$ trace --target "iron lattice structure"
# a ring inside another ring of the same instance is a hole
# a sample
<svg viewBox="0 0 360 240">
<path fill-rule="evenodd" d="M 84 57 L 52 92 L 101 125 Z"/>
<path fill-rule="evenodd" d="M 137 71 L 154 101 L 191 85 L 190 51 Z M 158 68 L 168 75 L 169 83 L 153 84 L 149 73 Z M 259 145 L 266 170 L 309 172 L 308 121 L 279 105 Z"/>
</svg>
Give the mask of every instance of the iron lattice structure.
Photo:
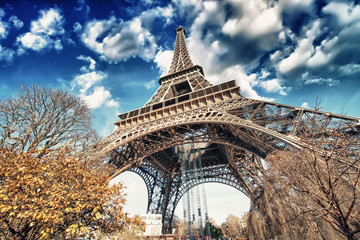
<svg viewBox="0 0 360 240">
<path fill-rule="evenodd" d="M 140 175 L 145 182 L 148 193 L 148 213 L 163 214 L 163 233 L 171 232 L 174 211 L 184 193 L 196 185 L 200 181 L 190 181 L 186 184 L 181 184 L 181 163 L 175 149 L 179 145 L 198 143 L 204 143 L 203 153 L 201 161 L 203 175 L 201 183 L 210 182 L 216 182 L 229 185 L 241 191 L 251 199 L 256 197 L 259 183 L 255 177 L 264 171 L 263 160 L 267 155 L 275 150 L 289 149 L 293 148 L 300 149 L 304 144 L 298 136 L 302 131 L 307 120 L 315 117 L 322 120 L 322 124 L 330 131 L 338 127 L 340 121 L 344 127 L 343 131 L 360 136 L 360 118 L 324 112 L 270 102 L 245 98 L 241 94 L 239 89 L 234 79 L 215 86 L 206 80 L 202 67 L 193 64 L 190 58 L 185 41 L 185 29 L 181 27 L 176 30 L 176 40 L 173 58 L 168 74 L 159 79 L 160 86 L 144 107 L 119 115 L 121 120 L 115 123 L 117 127 L 115 131 L 98 143 L 89 153 L 92 158 L 108 156 L 109 162 L 117 167 L 113 177 L 125 171 L 131 171 Z"/>
</svg>

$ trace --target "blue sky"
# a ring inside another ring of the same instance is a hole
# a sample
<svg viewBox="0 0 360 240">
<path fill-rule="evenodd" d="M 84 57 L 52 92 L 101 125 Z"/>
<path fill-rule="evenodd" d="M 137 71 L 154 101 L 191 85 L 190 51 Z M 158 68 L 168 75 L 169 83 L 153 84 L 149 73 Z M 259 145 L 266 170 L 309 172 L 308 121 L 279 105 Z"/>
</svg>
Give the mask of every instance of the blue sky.
<svg viewBox="0 0 360 240">
<path fill-rule="evenodd" d="M 63 88 L 84 99 L 94 111 L 94 126 L 103 137 L 112 132 L 117 114 L 141 107 L 157 89 L 158 79 L 169 68 L 175 39 L 174 30 L 181 25 L 186 29 L 189 52 L 193 62 L 203 67 L 208 80 L 215 84 L 235 79 L 246 97 L 260 99 L 298 106 L 313 108 L 316 97 L 320 99 L 323 110 L 359 117 L 360 87 L 360 1 L 290 0 L 268 1 L 264 0 L 210 1 L 185 0 L 159 1 L 141 0 L 103 1 L 0 1 L 0 98 L 10 98 L 17 90 L 20 84 L 43 84 L 53 88 Z"/>
</svg>

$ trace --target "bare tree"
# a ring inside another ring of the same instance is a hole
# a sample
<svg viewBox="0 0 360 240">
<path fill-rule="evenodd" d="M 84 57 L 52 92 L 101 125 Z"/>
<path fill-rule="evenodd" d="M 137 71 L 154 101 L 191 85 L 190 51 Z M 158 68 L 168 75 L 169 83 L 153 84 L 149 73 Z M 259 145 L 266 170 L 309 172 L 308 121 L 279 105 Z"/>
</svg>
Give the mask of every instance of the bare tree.
<svg viewBox="0 0 360 240">
<path fill-rule="evenodd" d="M 229 214 L 224 223 L 221 224 L 221 228 L 224 235 L 226 237 L 237 239 L 241 237 L 245 237 L 246 236 L 245 233 L 246 225 L 244 220 L 232 214 Z"/>
<path fill-rule="evenodd" d="M 60 145 L 67 144 L 77 147 L 80 151 L 84 149 L 95 142 L 98 138 L 96 132 L 91 128 L 92 122 L 92 117 L 91 110 L 82 100 L 66 91 L 60 90 L 53 90 L 46 87 L 41 87 L 36 85 L 28 86 L 20 86 L 20 92 L 12 98 L 0 101 L 0 147 L 9 146 L 25 152 L 31 150 L 45 148 L 52 148 Z"/>
<path fill-rule="evenodd" d="M 178 216 L 175 216 L 173 222 L 174 220 L 174 227 L 175 231 L 174 233 L 178 235 L 180 237 L 184 235 L 184 223 L 182 219 L 177 217 Z"/>
<path fill-rule="evenodd" d="M 271 165 L 278 170 L 290 185 L 297 198 L 303 200 L 296 202 L 299 208 L 301 213 L 305 213 L 315 219 L 323 219 L 336 231 L 349 239 L 357 239 L 356 236 L 360 231 L 360 202 L 359 198 L 360 190 L 359 184 L 360 176 L 360 155 L 359 138 L 358 133 L 351 131 L 344 122 L 337 122 L 337 128 L 329 128 L 329 120 L 316 119 L 312 119 L 303 129 L 304 134 L 301 136 L 305 144 L 302 150 L 298 152 L 280 151 L 267 158 Z"/>
<path fill-rule="evenodd" d="M 263 183 L 258 190 L 258 197 L 253 200 L 250 210 L 247 225 L 248 234 L 250 239 L 325 239 L 342 239 L 340 235 L 317 218 L 313 218 L 307 214 L 301 206 L 306 203 L 307 199 L 301 192 L 295 191 L 287 179 L 285 179 L 281 172 L 271 167 L 263 177 Z"/>
<path fill-rule="evenodd" d="M 360 230 L 360 223 L 359 180 L 360 176 L 359 167 L 360 160 L 359 131 L 354 128 L 352 123 L 348 125 L 345 121 L 338 119 L 333 119 L 315 114 L 302 122 L 300 133 L 297 137 L 302 139 L 302 150 L 298 151 L 291 149 L 275 152 L 266 158 L 268 168 L 261 174 L 257 191 L 257 198 L 253 200 L 249 215 L 248 226 L 250 238 L 259 239 L 268 239 L 272 238 L 283 239 L 345 239 L 358 239 Z"/>
</svg>

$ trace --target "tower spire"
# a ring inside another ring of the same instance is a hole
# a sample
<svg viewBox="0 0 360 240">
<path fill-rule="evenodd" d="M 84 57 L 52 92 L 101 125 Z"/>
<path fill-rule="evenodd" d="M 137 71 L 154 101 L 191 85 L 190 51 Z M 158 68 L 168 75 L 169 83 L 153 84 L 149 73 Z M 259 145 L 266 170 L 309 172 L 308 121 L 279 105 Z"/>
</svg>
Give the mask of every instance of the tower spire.
<svg viewBox="0 0 360 240">
<path fill-rule="evenodd" d="M 171 74 L 185 69 L 194 66 L 190 58 L 190 57 L 185 40 L 186 32 L 184 27 L 182 26 L 181 26 L 175 30 L 176 36 L 176 40 L 175 45 L 174 52 L 171 65 L 168 74 Z"/>
<path fill-rule="evenodd" d="M 181 26 L 175 30 L 176 36 L 174 52 L 171 65 L 167 75 L 160 77 L 159 82 L 160 86 L 158 89 L 145 105 L 150 105 L 160 103 L 172 99 L 171 101 L 179 101 L 175 98 L 182 96 L 185 96 L 182 99 L 188 98 L 190 93 L 212 86 L 210 82 L 205 79 L 204 73 L 202 67 L 192 63 L 186 44 L 185 39 L 186 33 L 184 27 Z"/>
</svg>

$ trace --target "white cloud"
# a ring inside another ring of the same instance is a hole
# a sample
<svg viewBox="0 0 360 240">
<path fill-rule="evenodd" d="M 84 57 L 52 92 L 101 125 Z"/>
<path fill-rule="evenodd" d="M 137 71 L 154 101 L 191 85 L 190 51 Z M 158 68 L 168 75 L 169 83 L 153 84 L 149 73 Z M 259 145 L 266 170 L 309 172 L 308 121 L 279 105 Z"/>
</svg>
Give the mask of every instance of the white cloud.
<svg viewBox="0 0 360 240">
<path fill-rule="evenodd" d="M 333 25 L 339 24 L 339 29 L 334 28 L 333 32 L 339 31 L 335 36 L 331 35 L 327 37 L 322 41 L 320 45 L 315 48 L 315 52 L 308 62 L 308 67 L 321 67 L 325 66 L 330 65 L 340 57 L 338 56 L 344 53 L 342 52 L 347 52 L 353 47 L 350 47 L 352 44 L 354 49 L 349 51 L 355 55 L 357 60 L 357 49 L 359 48 L 355 46 L 359 44 L 355 39 L 359 38 L 353 34 L 360 31 L 360 6 L 355 5 L 337 2 L 332 2 L 327 5 L 323 8 L 323 13 L 332 15 L 337 17 L 337 23 Z M 352 61 L 354 61 L 350 54 L 346 54 L 348 63 L 346 64 L 353 64 Z"/>
<path fill-rule="evenodd" d="M 206 75 L 206 79 L 207 79 L 214 84 L 218 84 L 218 83 L 235 79 L 237 83 L 240 88 L 242 95 L 249 98 L 263 100 L 268 101 L 272 101 L 275 99 L 271 98 L 268 98 L 257 95 L 259 94 L 252 88 L 258 85 L 257 75 L 253 74 L 247 75 L 243 69 L 240 65 L 235 65 L 222 70 L 216 73 L 214 71 L 211 75 Z"/>
<path fill-rule="evenodd" d="M 141 24 L 140 18 L 134 18 L 130 23 L 129 25 L 131 26 L 129 27 L 131 31 L 137 33 L 141 32 L 142 29 Z M 141 34 L 140 36 L 139 34 L 138 38 L 142 38 Z M 142 39 L 139 41 L 141 42 L 144 40 Z"/>
<path fill-rule="evenodd" d="M 79 22 L 75 22 L 73 25 L 73 31 L 77 33 L 78 33 L 82 30 L 82 26 Z"/>
<path fill-rule="evenodd" d="M 292 13 L 300 10 L 307 9 L 312 9 L 314 0 L 281 0 L 283 1 L 279 1 L 280 5 L 280 7 L 284 10 L 289 13 Z"/>
<path fill-rule="evenodd" d="M 347 25 L 358 22 L 360 21 L 360 6 L 349 2 L 350 3 L 340 2 L 331 2 L 323 8 L 323 12 L 327 14 L 331 14 L 335 15 L 338 19 L 339 22 L 342 26 Z"/>
<path fill-rule="evenodd" d="M 6 22 L 2 22 L 0 19 L 0 39 L 5 39 L 7 37 L 8 33 L 8 24 Z"/>
<path fill-rule="evenodd" d="M 113 99 L 111 94 L 109 90 L 105 90 L 104 86 L 97 86 L 93 88 L 92 93 L 88 95 L 84 94 L 80 94 L 80 98 L 81 98 L 88 104 L 90 108 L 95 109 L 100 107 L 104 105 L 111 108 L 117 108 L 119 107 L 119 103 Z"/>
<path fill-rule="evenodd" d="M 24 23 L 15 16 L 11 16 L 9 19 L 10 22 L 12 22 L 15 28 L 19 29 L 23 27 Z"/>
<path fill-rule="evenodd" d="M 40 12 L 41 16 L 38 20 L 31 22 L 31 32 L 35 34 L 44 34 L 50 36 L 57 35 L 61 35 L 65 33 L 63 26 L 64 21 L 62 16 L 59 10 L 57 9 L 51 8 L 47 11 L 41 10 Z"/>
<path fill-rule="evenodd" d="M 156 83 L 154 79 L 149 82 L 146 82 L 144 85 L 147 90 L 154 89 L 156 87 Z"/>
<path fill-rule="evenodd" d="M 99 71 L 95 71 L 96 65 L 96 61 L 90 57 L 81 55 L 76 58 L 79 60 L 89 62 L 89 66 L 83 66 L 79 69 L 84 73 L 79 75 L 75 76 L 71 84 L 73 91 L 79 91 L 79 95 L 82 99 L 86 101 L 89 106 L 93 109 L 99 108 L 99 107 L 104 105 L 111 108 L 118 108 L 119 104 L 116 100 L 112 99 L 110 91 L 106 90 L 104 86 L 98 85 L 102 80 L 107 77 L 106 73 Z"/>
<path fill-rule="evenodd" d="M 19 48 L 16 50 L 17 56 L 21 56 L 25 54 L 26 54 L 26 50 L 25 49 L 20 47 L 21 48 Z"/>
<path fill-rule="evenodd" d="M 83 33 L 81 36 L 84 43 L 90 48 L 103 56 L 110 61 L 118 61 L 125 60 L 133 56 L 139 56 L 145 60 L 149 60 L 154 58 L 157 46 L 155 42 L 155 39 L 149 31 L 142 26 L 141 18 L 135 18 L 128 22 L 118 21 L 113 17 L 108 20 L 97 21 L 97 20 L 87 23 Z M 99 39 L 102 35 L 103 39 Z"/>
<path fill-rule="evenodd" d="M 355 74 L 360 74 L 360 64 L 355 64 L 351 63 L 353 64 L 347 64 L 340 67 L 339 70 L 342 74 L 346 75 Z"/>
<path fill-rule="evenodd" d="M 149 9 L 143 12 L 138 16 L 126 21 L 112 17 L 107 20 L 95 20 L 87 23 L 84 27 L 81 36 L 82 40 L 88 47 L 101 55 L 100 58 L 110 62 L 115 61 L 115 62 L 125 60 L 131 57 L 138 56 L 147 61 L 153 60 L 156 54 L 157 47 L 156 39 L 150 32 L 153 22 L 158 20 L 165 21 L 165 25 L 171 23 L 174 15 L 174 9 L 171 3 L 164 7 L 158 7 Z M 76 23 L 73 30 L 77 32 L 82 28 L 80 24 Z"/>
<path fill-rule="evenodd" d="M 116 101 L 112 99 L 111 99 L 106 102 L 106 106 L 111 107 L 119 107 L 119 103 Z"/>
<path fill-rule="evenodd" d="M 86 57 L 82 55 L 81 55 L 77 57 L 78 60 L 82 60 L 87 61 L 91 64 L 87 67 L 83 66 L 85 67 L 83 68 L 85 72 L 86 72 L 90 71 L 95 70 L 96 61 L 90 57 L 88 56 Z"/>
<path fill-rule="evenodd" d="M 95 87 L 93 93 L 89 95 L 80 95 L 80 97 L 88 103 L 89 107 L 93 109 L 98 108 L 102 105 L 110 98 L 111 98 L 111 95 L 109 91 L 105 90 L 103 86 L 98 86 L 100 87 Z M 109 104 L 111 105 L 115 105 L 114 101 Z"/>
<path fill-rule="evenodd" d="M 280 8 L 276 5 L 270 8 L 265 1 L 246 1 L 242 0 L 237 2 L 233 2 L 235 7 L 234 11 L 239 12 L 233 17 L 228 19 L 222 27 L 223 33 L 230 35 L 232 37 L 241 33 L 244 33 L 252 37 L 257 37 L 263 35 L 280 31 L 282 25 Z M 215 11 L 218 9 L 216 7 Z"/>
<path fill-rule="evenodd" d="M 23 47 L 28 48 L 29 48 L 35 51 L 39 51 L 46 47 L 50 44 L 51 40 L 46 36 L 37 35 L 30 32 L 28 32 L 18 37 L 18 41 L 22 44 Z"/>
<path fill-rule="evenodd" d="M 90 72 L 79 75 L 74 78 L 74 82 L 76 85 L 81 87 L 80 92 L 84 94 L 85 93 L 86 93 L 88 89 L 94 85 L 94 84 L 99 82 L 106 77 L 107 77 L 107 74 L 102 72 L 98 72 L 92 71 L 94 72 Z"/>
<path fill-rule="evenodd" d="M 261 76 L 259 76 L 259 79 L 266 79 L 270 74 L 270 72 L 268 72 L 264 69 L 262 69 L 261 74 Z"/>
<path fill-rule="evenodd" d="M 215 83 L 227 79 L 216 79 L 212 76 L 219 76 L 230 68 L 238 66 L 244 76 L 250 76 L 254 72 L 259 73 L 262 68 L 266 69 L 281 82 L 275 81 L 268 75 L 258 74 L 262 81 L 256 85 L 249 81 L 241 87 L 250 96 L 255 96 L 253 87 L 262 87 L 268 91 L 277 91 L 281 94 L 285 94 L 289 88 L 285 89 L 283 84 L 286 80 L 292 83 L 288 85 L 323 83 L 333 86 L 339 83 L 339 75 L 347 79 L 355 77 L 357 70 L 359 42 L 357 34 L 360 29 L 360 6 L 351 2 L 341 1 L 326 2 L 320 13 L 314 0 L 292 0 L 288 1 L 244 0 L 205 1 L 187 0 L 174 0 L 173 4 L 180 10 L 175 13 L 192 21 L 191 28 L 188 32 L 187 41 L 193 63 L 203 66 L 208 79 Z M 160 61 L 161 50 L 154 61 L 164 71 L 165 67 Z M 237 78 L 239 74 L 230 78 Z"/>
<path fill-rule="evenodd" d="M 58 39 L 54 41 L 54 47 L 57 51 L 61 51 L 63 48 L 62 44 L 60 39 Z"/>
<path fill-rule="evenodd" d="M 322 50 L 324 50 L 321 46 L 317 46 L 315 49 L 313 56 L 308 60 L 308 64 L 306 64 L 310 67 L 318 67 L 326 64 L 329 62 L 333 55 L 332 52 L 326 53 Z"/>
<path fill-rule="evenodd" d="M 223 25 L 222 30 L 224 33 L 229 35 L 232 36 L 236 35 L 236 34 L 242 30 L 241 21 L 237 19 L 230 19 Z"/>
<path fill-rule="evenodd" d="M 288 94 L 284 91 L 286 88 L 281 86 L 280 82 L 282 82 L 278 79 L 271 79 L 273 80 L 269 80 L 260 82 L 260 86 L 267 92 L 276 93 L 278 93 L 282 95 L 286 95 Z"/>
<path fill-rule="evenodd" d="M 203 41 L 201 36 L 201 32 L 196 30 L 191 30 L 191 36 L 187 38 L 189 52 L 193 63 L 196 64 L 200 64 L 204 69 L 207 76 L 216 75 L 226 70 L 218 64 L 219 59 L 219 55 L 216 54 L 219 50 L 219 43 L 209 45 L 208 47 L 204 41 Z M 222 52 L 229 50 L 227 48 L 221 47 Z M 213 81 L 217 82 L 221 81 L 220 79 L 216 80 L 213 77 Z M 194 24 L 191 29 L 196 28 Z"/>
<path fill-rule="evenodd" d="M 5 61 L 9 63 L 12 62 L 15 52 L 14 50 L 8 48 L 2 47 L 0 44 L 0 61 L 4 60 Z"/>
<path fill-rule="evenodd" d="M 159 7 L 155 10 L 157 10 L 158 14 L 166 18 L 168 20 L 165 22 L 169 23 L 174 14 L 174 10 L 172 6 L 170 5 L 166 6 L 168 7 L 161 8 L 163 7 Z"/>
<path fill-rule="evenodd" d="M 309 41 L 309 39 L 304 39 L 299 42 L 299 43 L 298 47 L 290 54 L 290 56 L 282 60 L 279 65 L 279 69 L 280 73 L 285 74 L 300 66 L 301 66 L 305 65 L 307 61 L 311 56 L 313 51 L 313 47 L 312 42 Z"/>
<path fill-rule="evenodd" d="M 276 66 L 277 76 L 289 81 L 307 84 L 327 84 L 330 86 L 338 85 L 342 79 L 354 79 L 356 68 L 350 67 L 358 64 L 358 59 L 360 46 L 358 34 L 360 30 L 360 6 L 351 2 L 341 1 L 331 1 L 325 4 L 319 15 L 315 8 L 316 4 L 310 1 L 280 1 L 279 3 L 287 17 L 282 20 L 287 22 L 284 28 L 286 42 L 283 47 L 273 54 L 270 59 L 273 66 Z M 294 47 L 289 49 L 289 41 Z M 290 29 L 295 30 L 292 33 Z"/>
<path fill-rule="evenodd" d="M 323 84 L 327 84 L 332 87 L 333 86 L 335 86 L 340 84 L 340 81 L 335 79 L 329 78 L 317 78 L 313 79 L 307 79 L 304 83 L 305 85 L 314 84 L 319 84 L 319 85 Z"/>
<path fill-rule="evenodd" d="M 160 70 L 162 75 L 166 74 L 168 72 L 170 67 L 173 54 L 173 51 L 169 50 L 164 50 L 166 51 L 159 50 L 156 55 L 154 59 L 154 61 L 157 65 L 157 66 Z"/>
<path fill-rule="evenodd" d="M 220 8 L 218 8 L 217 2 L 209 1 L 204 2 L 198 1 L 194 1 L 193 5 L 189 8 L 187 9 L 191 9 L 196 17 L 191 28 L 191 35 L 192 37 L 194 32 L 195 33 L 199 34 L 201 31 L 203 26 L 207 24 L 207 23 L 211 23 L 215 22 L 220 25 L 224 25 L 224 15 L 222 11 L 219 11 Z M 192 14 L 187 12 L 183 14 L 189 15 L 187 14 Z M 186 5 L 187 4 L 191 4 L 189 3 L 181 3 Z M 179 8 L 183 8 L 183 6 L 179 6 Z"/>
<path fill-rule="evenodd" d="M 86 4 L 85 0 L 79 0 L 77 1 L 78 5 L 79 6 L 74 7 L 75 10 L 81 12 L 87 17 L 90 11 L 90 7 L 87 5 Z"/>
<path fill-rule="evenodd" d="M 64 35 L 65 31 L 63 27 L 64 21 L 62 15 L 58 9 L 50 8 L 48 11 L 42 10 L 39 12 L 40 16 L 37 20 L 31 22 L 31 31 L 23 34 L 17 37 L 17 41 L 21 46 L 19 49 L 20 53 L 25 51 L 21 47 L 31 49 L 35 51 L 42 51 L 43 49 L 52 47 L 58 51 L 62 50 L 63 48 L 62 44 L 60 39 L 54 37 Z M 21 26 L 17 21 L 18 26 Z"/>
<path fill-rule="evenodd" d="M 282 57 L 283 53 L 283 52 L 279 50 L 275 51 L 274 53 L 270 54 L 270 58 L 271 62 L 276 63 L 280 62 L 283 56 Z"/>
<path fill-rule="evenodd" d="M 227 49 L 220 41 L 217 40 L 215 41 L 211 44 L 211 51 L 215 53 L 216 54 L 220 55 L 226 53 Z"/>
<path fill-rule="evenodd" d="M 303 108 L 310 108 L 308 104 L 308 102 L 303 102 L 301 106 Z"/>
<path fill-rule="evenodd" d="M 279 10 L 277 6 L 276 6 L 272 8 L 267 8 L 261 11 L 259 15 L 258 15 L 252 23 L 251 26 L 250 34 L 254 36 L 264 35 L 269 33 L 272 32 L 277 32 L 281 30 L 281 26 L 282 24 Z"/>
<path fill-rule="evenodd" d="M 293 52 L 286 58 L 282 60 L 279 64 L 278 69 L 280 73 L 285 74 L 299 67 L 308 65 L 312 65 L 321 64 L 321 62 L 324 62 L 323 56 L 316 52 L 314 48 L 313 43 L 314 39 L 321 34 L 321 29 L 319 19 L 312 24 L 310 29 L 306 31 L 306 37 L 298 40 L 297 46 Z"/>
</svg>

